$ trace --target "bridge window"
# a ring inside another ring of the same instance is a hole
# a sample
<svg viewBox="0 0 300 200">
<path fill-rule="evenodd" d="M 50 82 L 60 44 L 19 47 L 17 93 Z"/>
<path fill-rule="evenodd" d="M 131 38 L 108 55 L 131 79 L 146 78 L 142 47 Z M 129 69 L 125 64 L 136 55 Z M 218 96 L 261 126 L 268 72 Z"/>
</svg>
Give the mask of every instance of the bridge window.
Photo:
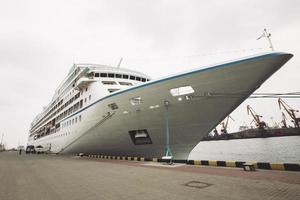
<svg viewBox="0 0 300 200">
<path fill-rule="evenodd" d="M 99 73 L 95 73 L 95 77 L 99 77 L 100 74 Z"/>
<path fill-rule="evenodd" d="M 128 79 L 130 77 L 128 75 L 124 74 L 123 75 L 123 79 Z"/>
<path fill-rule="evenodd" d="M 100 73 L 100 77 L 107 77 L 108 76 L 107 73 Z"/>
<path fill-rule="evenodd" d="M 131 81 L 132 80 L 135 80 L 135 76 L 130 76 Z"/>
<path fill-rule="evenodd" d="M 115 78 L 122 78 L 122 76 L 123 75 L 119 74 L 114 75 L 117 77 Z"/>
<path fill-rule="evenodd" d="M 115 74 L 111 73 L 108 73 L 108 77 L 113 78 L 115 77 Z"/>
</svg>

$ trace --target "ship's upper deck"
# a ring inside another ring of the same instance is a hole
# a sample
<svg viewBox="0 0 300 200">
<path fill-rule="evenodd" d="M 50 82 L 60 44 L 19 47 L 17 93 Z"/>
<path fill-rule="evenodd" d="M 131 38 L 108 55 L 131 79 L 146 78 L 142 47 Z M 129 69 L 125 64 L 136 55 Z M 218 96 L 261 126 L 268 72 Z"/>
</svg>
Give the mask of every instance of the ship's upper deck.
<svg viewBox="0 0 300 200">
<path fill-rule="evenodd" d="M 65 78 L 57 88 L 50 103 L 46 106 L 40 114 L 38 114 L 31 124 L 31 128 L 37 125 L 57 104 L 60 104 L 63 97 L 65 93 L 67 93 L 70 88 L 75 88 L 80 89 L 80 85 L 82 82 L 82 80 L 91 80 L 94 78 L 107 78 L 105 77 L 112 78 L 125 79 L 132 80 L 140 82 L 145 82 L 151 79 L 148 75 L 132 70 L 124 68 L 114 67 L 106 65 L 94 64 L 82 63 L 74 64 L 70 69 L 68 74 Z"/>
</svg>

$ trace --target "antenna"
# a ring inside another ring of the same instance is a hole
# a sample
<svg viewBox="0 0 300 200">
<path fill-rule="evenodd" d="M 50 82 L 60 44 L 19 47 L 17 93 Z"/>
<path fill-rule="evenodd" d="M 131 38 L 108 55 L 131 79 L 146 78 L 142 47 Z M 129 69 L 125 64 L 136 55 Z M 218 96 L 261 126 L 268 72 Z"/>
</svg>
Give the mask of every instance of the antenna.
<svg viewBox="0 0 300 200">
<path fill-rule="evenodd" d="M 117 66 L 119 69 L 120 67 L 120 66 L 123 60 L 123 58 L 122 56 Z"/>
<path fill-rule="evenodd" d="M 271 33 L 268 33 L 266 28 L 265 28 L 261 36 L 256 39 L 258 40 L 264 37 L 266 37 L 268 39 L 269 47 L 272 51 L 274 51 L 274 47 L 271 40 Z"/>
</svg>

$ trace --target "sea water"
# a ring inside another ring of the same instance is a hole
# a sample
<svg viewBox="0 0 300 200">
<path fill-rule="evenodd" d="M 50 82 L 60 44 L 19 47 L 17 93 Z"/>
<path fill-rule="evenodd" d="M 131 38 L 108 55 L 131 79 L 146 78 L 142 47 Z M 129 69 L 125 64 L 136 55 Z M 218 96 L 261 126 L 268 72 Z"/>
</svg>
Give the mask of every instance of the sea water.
<svg viewBox="0 0 300 200">
<path fill-rule="evenodd" d="M 193 150 L 190 154 L 189 159 L 192 160 L 219 160 L 226 161 L 230 160 L 237 161 L 255 161 L 262 162 L 285 163 L 300 163 L 300 136 L 286 136 L 284 137 L 256 138 L 250 139 L 223 140 L 215 141 L 201 141 Z"/>
</svg>

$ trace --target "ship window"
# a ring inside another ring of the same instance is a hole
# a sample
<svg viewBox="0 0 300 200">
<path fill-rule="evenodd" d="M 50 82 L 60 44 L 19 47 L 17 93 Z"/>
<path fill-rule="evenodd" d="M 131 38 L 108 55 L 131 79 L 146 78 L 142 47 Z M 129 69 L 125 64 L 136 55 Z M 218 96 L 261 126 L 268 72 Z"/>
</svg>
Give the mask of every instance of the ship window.
<svg viewBox="0 0 300 200">
<path fill-rule="evenodd" d="M 89 100 L 91 100 L 91 95 L 89 95 Z"/>
<path fill-rule="evenodd" d="M 79 115 L 79 122 L 81 122 L 81 115 Z"/>
<path fill-rule="evenodd" d="M 75 123 L 77 123 L 77 116 L 75 119 Z"/>
<path fill-rule="evenodd" d="M 136 77 L 137 82 L 138 81 L 141 81 L 141 77 Z"/>
<path fill-rule="evenodd" d="M 113 78 L 115 77 L 115 74 L 111 73 L 108 73 L 108 77 Z"/>
<path fill-rule="evenodd" d="M 146 81 L 150 81 L 150 79 L 146 79 Z"/>
<path fill-rule="evenodd" d="M 118 109 L 118 105 L 115 103 L 110 103 L 112 104 L 108 104 L 108 107 L 113 110 L 114 110 Z"/>
<path fill-rule="evenodd" d="M 99 77 L 99 73 L 95 73 L 95 77 Z"/>
<path fill-rule="evenodd" d="M 87 86 L 86 91 L 88 91 L 88 87 Z"/>
<path fill-rule="evenodd" d="M 107 90 L 111 93 L 119 90 L 120 89 L 109 89 Z"/>
<path fill-rule="evenodd" d="M 152 144 L 152 141 L 149 135 L 147 130 L 145 129 L 141 129 L 143 130 L 133 130 L 129 131 L 129 134 L 131 138 L 133 143 L 136 145 Z"/>
<path fill-rule="evenodd" d="M 128 79 L 129 76 L 124 74 L 123 75 L 123 79 Z"/>
<path fill-rule="evenodd" d="M 117 77 L 115 78 L 122 78 L 122 76 L 123 75 L 119 74 L 114 75 Z"/>
<path fill-rule="evenodd" d="M 132 86 L 133 84 L 129 82 L 119 82 L 120 85 L 125 85 Z"/>
<path fill-rule="evenodd" d="M 138 97 L 135 97 L 130 99 L 130 103 L 133 105 L 138 105 L 142 103 L 142 99 L 139 95 Z"/>
<path fill-rule="evenodd" d="M 141 82 L 146 82 L 146 79 L 144 78 L 140 79 L 143 81 Z"/>
<path fill-rule="evenodd" d="M 100 73 L 100 77 L 107 77 L 107 73 Z"/>
<path fill-rule="evenodd" d="M 132 80 L 135 80 L 135 76 L 130 76 L 131 81 Z"/>
<path fill-rule="evenodd" d="M 189 94 L 194 93 L 194 89 L 190 86 L 184 86 L 182 87 L 181 87 L 170 89 L 170 94 L 171 92 L 172 96 L 177 96 Z"/>
<path fill-rule="evenodd" d="M 103 84 L 108 85 L 115 85 L 118 84 L 114 81 L 102 81 Z"/>
<path fill-rule="evenodd" d="M 74 119 L 72 119 L 72 124 L 74 124 Z"/>
</svg>

